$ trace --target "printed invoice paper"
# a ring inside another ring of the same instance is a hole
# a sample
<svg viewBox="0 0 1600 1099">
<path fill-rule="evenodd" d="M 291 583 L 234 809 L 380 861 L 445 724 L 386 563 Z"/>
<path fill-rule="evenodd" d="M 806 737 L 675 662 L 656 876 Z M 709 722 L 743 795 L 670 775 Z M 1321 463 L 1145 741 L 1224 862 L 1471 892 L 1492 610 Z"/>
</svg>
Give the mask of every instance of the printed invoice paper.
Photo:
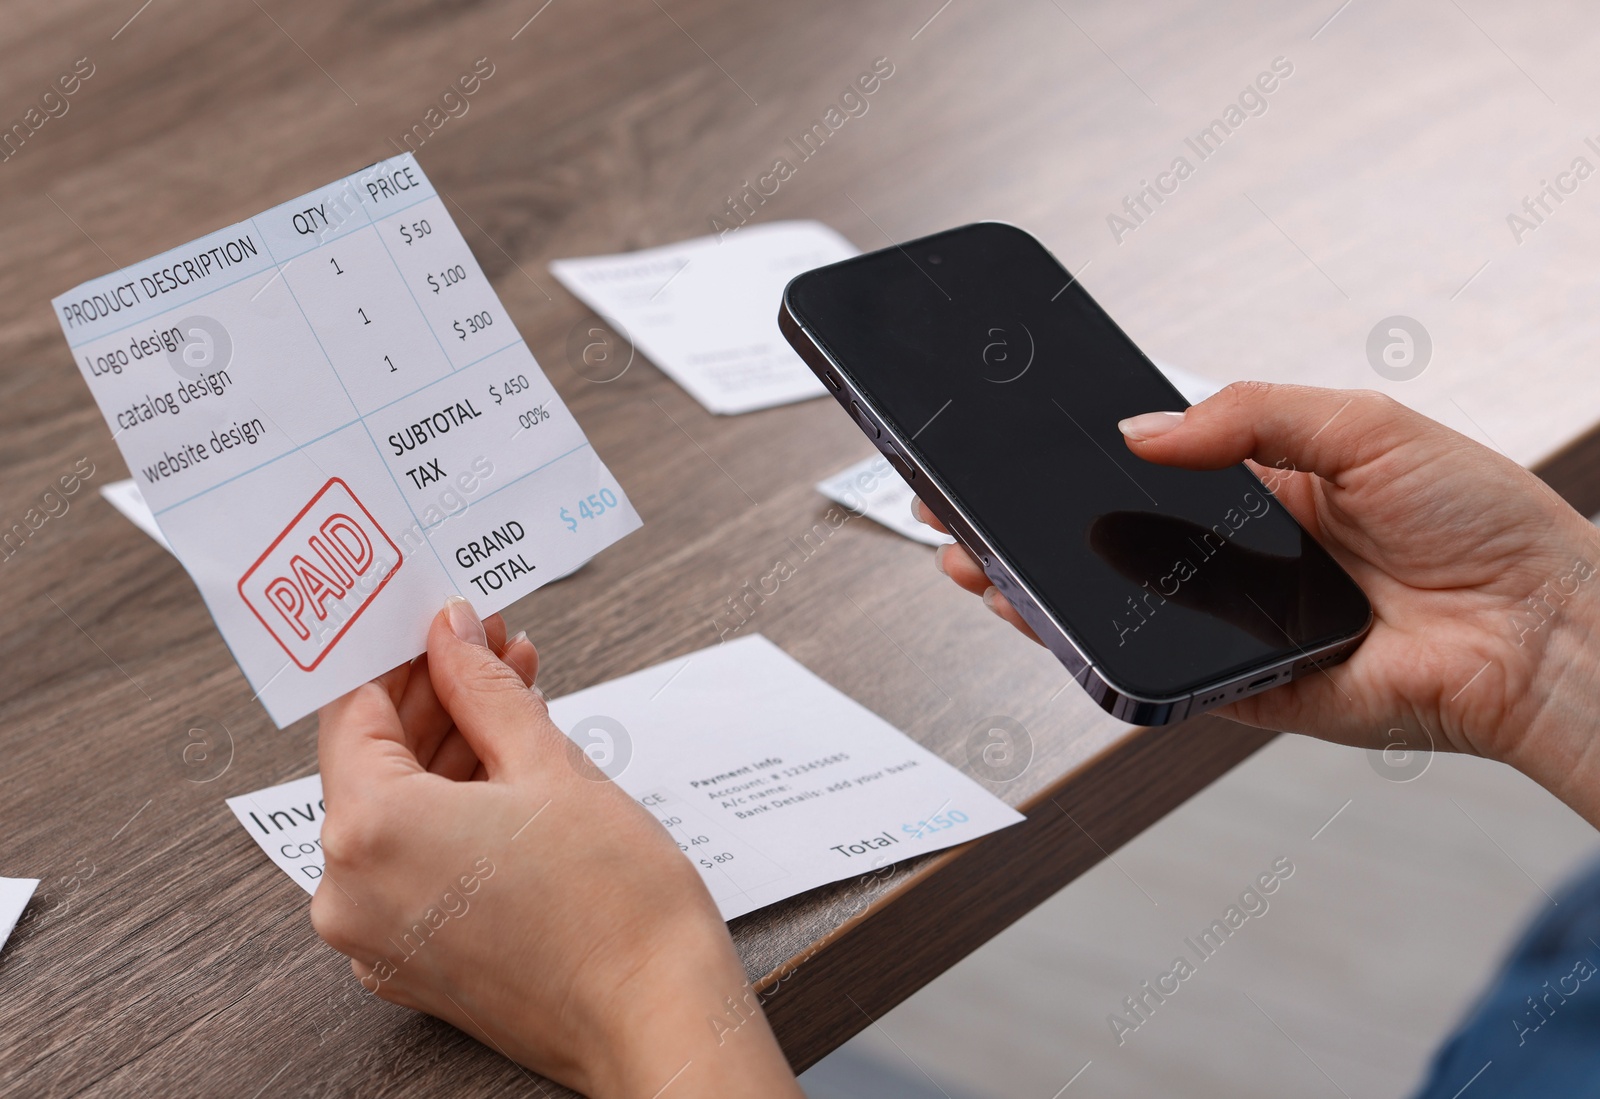
<svg viewBox="0 0 1600 1099">
<path fill-rule="evenodd" d="M 782 291 L 791 278 L 809 269 L 855 256 L 858 251 L 838 233 L 816 221 L 784 221 L 625 254 L 558 260 L 550 265 L 552 273 L 579 299 L 621 329 L 638 349 L 712 413 L 737 414 L 825 395 L 826 389 L 788 344 L 776 325 Z M 595 327 L 590 343 L 572 345 L 576 353 L 614 358 L 603 329 Z"/>
<path fill-rule="evenodd" d="M 818 492 L 855 513 L 865 516 L 907 538 L 934 546 L 952 543 L 954 539 L 923 524 L 912 516 L 910 505 L 916 494 L 883 455 L 876 453 L 815 485 Z"/>
<path fill-rule="evenodd" d="M 552 701 L 549 711 L 574 745 L 661 821 L 699 871 L 726 920 L 824 884 L 863 875 L 904 859 L 972 840 L 1024 819 L 964 774 L 816 676 L 764 638 L 753 634 Z M 319 839 L 323 810 L 320 777 L 315 775 L 227 801 L 239 821 L 280 868 L 311 893 L 324 872 Z M 537 817 L 520 839 L 539 843 Z M 552 803 L 540 812 L 562 811 Z"/>
<path fill-rule="evenodd" d="M 53 303 L 73 354 L 163 535 L 193 578 L 247 678 L 280 727 L 422 651 L 431 618 L 449 594 L 467 595 L 482 614 L 492 612 L 572 569 L 639 525 L 639 517 L 534 359 L 426 176 L 409 154 L 371 166 L 333 184 L 59 296 Z"/>
</svg>

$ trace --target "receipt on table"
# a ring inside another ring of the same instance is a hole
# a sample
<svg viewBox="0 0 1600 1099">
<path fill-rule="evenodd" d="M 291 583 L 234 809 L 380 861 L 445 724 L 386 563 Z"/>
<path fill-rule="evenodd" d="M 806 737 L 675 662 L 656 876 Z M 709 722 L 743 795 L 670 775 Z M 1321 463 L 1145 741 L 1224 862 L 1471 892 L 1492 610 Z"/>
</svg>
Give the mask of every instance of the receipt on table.
<svg viewBox="0 0 1600 1099">
<path fill-rule="evenodd" d="M 726 920 L 824 884 L 867 874 L 904 859 L 970 841 L 1024 819 L 979 784 L 804 668 L 764 637 L 753 635 L 693 653 L 551 702 L 550 714 L 571 740 L 575 766 L 580 752 L 657 817 L 701 875 Z M 229 808 L 273 861 L 310 893 L 322 875 L 320 777 L 314 776 L 228 800 Z M 529 825 L 527 839 L 538 843 L 538 818 Z"/>
<path fill-rule="evenodd" d="M 320 774 L 314 774 L 247 794 L 226 799 L 226 804 L 239 822 L 274 863 L 308 893 L 314 893 L 324 871 L 320 832 L 325 810 Z"/>
<path fill-rule="evenodd" d="M 39 882 L 38 879 L 21 879 L 0 877 L 0 948 L 2 948 L 21 917 Z"/>
<path fill-rule="evenodd" d="M 809 269 L 855 256 L 859 251 L 835 231 L 815 221 L 785 221 L 743 228 L 720 237 L 714 235 L 630 253 L 552 261 L 550 269 L 560 282 L 609 323 L 709 411 L 722 414 L 742 413 L 824 395 L 827 391 L 781 335 L 776 320 L 783 289 L 791 278 Z M 590 347 L 612 365 L 616 354 L 603 327 L 596 326 L 587 345 L 578 331 L 573 353 L 588 356 Z"/>
<path fill-rule="evenodd" d="M 893 531 L 913 540 L 934 546 L 951 543 L 955 540 L 916 520 L 911 513 L 910 507 L 915 493 L 882 454 L 875 454 L 816 484 L 816 491 L 854 512 L 869 518 Z"/>
<path fill-rule="evenodd" d="M 532 356 L 428 179 L 409 154 L 376 164 L 312 193 L 63 294 L 52 303 L 79 366 L 168 545 L 194 578 L 231 651 L 280 727 L 422 651 L 429 622 L 449 594 L 465 595 L 486 615 L 569 571 L 640 525 L 638 515 Z"/>
</svg>

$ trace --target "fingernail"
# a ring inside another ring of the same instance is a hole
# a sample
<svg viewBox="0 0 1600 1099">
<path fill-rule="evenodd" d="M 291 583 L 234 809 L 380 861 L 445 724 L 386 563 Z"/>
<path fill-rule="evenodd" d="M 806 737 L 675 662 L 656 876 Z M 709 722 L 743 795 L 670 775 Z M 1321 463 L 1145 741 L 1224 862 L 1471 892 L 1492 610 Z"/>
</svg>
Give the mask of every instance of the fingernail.
<svg viewBox="0 0 1600 1099">
<path fill-rule="evenodd" d="M 990 586 L 984 592 L 982 598 L 984 605 L 992 612 L 998 615 L 1000 612 L 998 602 L 1000 594 L 996 587 Z"/>
<path fill-rule="evenodd" d="M 919 498 L 914 496 L 910 503 L 910 512 L 913 519 L 919 522 L 925 523 L 926 521 L 923 517 L 921 502 Z"/>
<path fill-rule="evenodd" d="M 1185 413 L 1181 412 L 1156 412 L 1143 414 L 1119 421 L 1118 428 L 1127 438 L 1137 441 L 1152 439 L 1168 433 L 1182 423 Z"/>
<path fill-rule="evenodd" d="M 530 666 L 533 662 L 528 658 L 528 654 L 532 651 L 531 644 L 526 631 L 521 631 L 507 642 L 503 658 L 507 664 L 513 667 L 523 679 L 531 679 L 530 673 Z M 522 648 L 523 645 L 528 645 L 526 649 Z"/>
<path fill-rule="evenodd" d="M 954 548 L 953 543 L 947 543 L 936 548 L 934 555 L 934 563 L 937 570 L 941 573 L 947 576 L 949 575 L 947 565 L 946 555 Z"/>
<path fill-rule="evenodd" d="M 480 618 L 468 600 L 460 596 L 453 595 L 446 599 L 445 606 L 452 631 L 461 641 L 487 647 L 487 640 L 485 630 Z"/>
<path fill-rule="evenodd" d="M 524 643 L 531 647 L 532 643 L 525 630 L 519 632 L 507 642 L 506 652 L 509 657 L 513 649 Z M 547 696 L 536 683 L 530 682 L 527 687 L 531 693 L 542 701 L 548 701 Z M 517 669 L 520 674 L 526 675 L 526 669 L 519 666 Z"/>
</svg>

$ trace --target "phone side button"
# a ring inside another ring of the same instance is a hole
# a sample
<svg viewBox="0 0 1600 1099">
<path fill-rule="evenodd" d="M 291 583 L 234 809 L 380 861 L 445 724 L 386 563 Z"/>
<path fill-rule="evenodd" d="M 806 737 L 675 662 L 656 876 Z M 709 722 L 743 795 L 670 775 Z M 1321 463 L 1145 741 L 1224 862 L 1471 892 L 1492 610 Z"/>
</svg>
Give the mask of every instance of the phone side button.
<svg viewBox="0 0 1600 1099">
<path fill-rule="evenodd" d="M 881 438 L 882 433 L 880 428 L 869 418 L 856 401 L 852 400 L 850 404 L 851 411 L 864 431 L 870 436 L 875 439 Z"/>
<path fill-rule="evenodd" d="M 881 448 L 891 465 L 908 484 L 915 485 L 917 478 L 917 470 L 892 443 L 884 442 Z"/>
</svg>

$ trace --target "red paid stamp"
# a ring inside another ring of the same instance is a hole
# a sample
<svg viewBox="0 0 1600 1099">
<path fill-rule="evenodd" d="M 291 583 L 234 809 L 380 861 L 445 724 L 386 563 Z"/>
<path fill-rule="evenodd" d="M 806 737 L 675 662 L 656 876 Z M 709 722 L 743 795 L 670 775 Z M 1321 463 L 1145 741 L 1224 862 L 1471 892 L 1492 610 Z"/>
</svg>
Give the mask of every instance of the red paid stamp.
<svg viewBox="0 0 1600 1099">
<path fill-rule="evenodd" d="M 240 596 L 298 667 L 309 672 L 317 666 L 400 567 L 404 555 L 342 479 L 331 478 L 238 581 Z"/>
</svg>

